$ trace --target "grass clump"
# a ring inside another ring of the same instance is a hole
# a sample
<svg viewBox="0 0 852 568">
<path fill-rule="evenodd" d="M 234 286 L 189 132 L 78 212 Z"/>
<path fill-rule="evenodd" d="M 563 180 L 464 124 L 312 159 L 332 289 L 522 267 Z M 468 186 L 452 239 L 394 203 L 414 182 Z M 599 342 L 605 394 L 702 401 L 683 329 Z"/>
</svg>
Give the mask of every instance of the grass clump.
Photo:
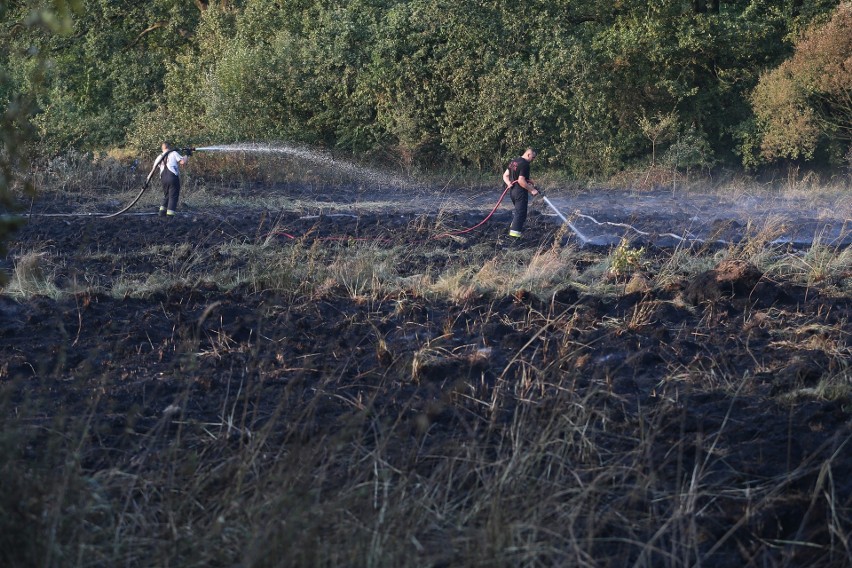
<svg viewBox="0 0 852 568">
<path fill-rule="evenodd" d="M 59 269 L 51 255 L 48 251 L 40 250 L 33 250 L 18 257 L 15 261 L 11 279 L 4 288 L 5 293 L 18 297 L 24 298 L 36 296 L 45 296 L 55 298 L 61 297 L 65 292 L 56 284 L 56 273 Z"/>
</svg>

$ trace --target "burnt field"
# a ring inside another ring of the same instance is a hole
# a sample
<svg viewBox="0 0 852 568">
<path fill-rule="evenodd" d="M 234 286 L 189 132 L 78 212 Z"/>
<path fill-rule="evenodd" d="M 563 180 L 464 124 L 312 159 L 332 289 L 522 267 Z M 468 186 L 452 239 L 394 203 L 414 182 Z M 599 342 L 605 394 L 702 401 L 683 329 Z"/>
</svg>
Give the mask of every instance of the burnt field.
<svg viewBox="0 0 852 568">
<path fill-rule="evenodd" d="M 121 200 L 56 197 L 39 199 L 1 264 L 10 280 L 0 298 L 0 389 L 2 416 L 0 559 L 4 565 L 83 566 L 146 565 L 215 566 L 324 565 L 415 566 L 499 565 L 626 566 L 847 566 L 852 552 L 852 372 L 850 368 L 851 262 L 843 212 L 830 219 L 816 209 L 801 219 L 751 212 L 744 218 L 725 217 L 713 199 L 611 193 L 604 196 L 557 194 L 554 198 L 581 230 L 592 232 L 609 221 L 607 239 L 584 245 L 540 204 L 534 206 L 523 242 L 504 243 L 511 212 L 505 205 L 484 225 L 466 234 L 441 236 L 480 223 L 496 196 L 456 194 L 457 202 L 398 193 L 384 197 L 358 189 L 323 192 L 325 202 L 300 200 L 311 191 L 290 189 L 285 204 L 244 206 L 189 192 L 181 215 L 171 220 L 148 214 L 150 201 L 115 219 L 62 213 L 114 210 Z M 685 234 L 687 225 L 702 241 L 653 238 L 666 233 Z M 253 186 L 243 192 L 262 199 L 273 189 Z M 660 209 L 662 199 L 681 204 L 681 212 Z M 594 221 L 571 213 L 578 202 Z"/>
</svg>

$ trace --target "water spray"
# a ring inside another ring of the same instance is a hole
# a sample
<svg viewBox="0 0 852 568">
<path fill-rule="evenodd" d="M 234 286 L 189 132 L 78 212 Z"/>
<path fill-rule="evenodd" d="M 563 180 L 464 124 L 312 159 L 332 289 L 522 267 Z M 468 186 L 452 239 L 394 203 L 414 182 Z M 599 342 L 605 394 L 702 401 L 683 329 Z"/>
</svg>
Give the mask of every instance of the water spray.
<svg viewBox="0 0 852 568">
<path fill-rule="evenodd" d="M 372 170 L 344 161 L 336 159 L 325 153 L 300 147 L 284 144 L 237 143 L 239 144 L 232 144 L 177 148 L 178 153 L 190 156 L 195 152 L 241 152 L 259 154 L 271 154 L 288 155 L 317 164 L 345 172 L 359 179 L 369 179 L 376 184 L 392 183 L 398 186 L 410 186 L 410 182 L 384 174 L 379 174 Z M 139 193 L 128 205 L 119 211 L 111 214 L 102 216 L 102 218 L 111 218 L 123 214 L 136 204 L 145 192 L 154 174 L 162 159 L 162 154 L 156 160 Z"/>
<path fill-rule="evenodd" d="M 284 144 L 237 143 L 231 144 L 175 148 L 180 153 L 189 157 L 196 152 L 236 152 L 285 155 L 347 173 L 358 179 L 366 179 L 375 184 L 393 184 L 399 186 L 411 186 L 410 182 L 342 160 L 335 159 L 325 152 Z M 686 230 L 681 236 L 672 232 L 654 233 L 644 231 L 630 224 L 607 221 L 600 221 L 589 215 L 575 210 L 570 220 L 553 204 L 549 198 L 541 194 L 542 199 L 561 221 L 569 227 L 583 245 L 602 245 L 611 244 L 610 240 L 602 236 L 588 236 L 574 224 L 579 219 L 599 226 L 607 226 L 626 230 L 643 237 L 664 237 L 671 238 L 680 243 L 703 243 L 734 244 L 733 242 L 721 239 L 705 239 Z M 157 157 L 140 191 L 126 207 L 112 214 L 88 213 L 40 214 L 40 216 L 93 216 L 101 218 L 112 218 L 125 213 L 137 203 L 147 189 L 162 160 L 162 154 Z M 506 188 L 489 214 L 479 223 L 466 229 L 432 236 L 435 239 L 459 235 L 473 231 L 489 220 L 499 207 L 510 188 Z M 769 242 L 770 245 L 815 243 L 814 239 L 808 240 L 782 236 Z M 829 243 L 841 246 L 848 239 L 847 218 L 839 233 Z"/>
<path fill-rule="evenodd" d="M 146 191 L 157 168 L 160 164 L 165 154 L 160 154 L 155 160 L 153 166 L 146 179 L 140 191 L 134 199 L 124 208 L 114 213 L 107 215 L 103 215 L 102 218 L 113 218 L 126 212 L 135 205 Z M 175 150 L 182 154 L 187 156 L 191 156 L 196 151 L 202 150 L 203 149 L 192 147 L 186 147 Z"/>
<path fill-rule="evenodd" d="M 589 239 L 566 218 L 553 204 L 546 196 L 542 194 L 542 198 L 544 201 L 557 215 L 576 235 L 584 245 L 590 243 Z"/>
<path fill-rule="evenodd" d="M 368 179 L 377 184 L 386 184 L 390 182 L 398 186 L 411 186 L 410 182 L 393 176 L 377 173 L 373 170 L 342 160 L 337 159 L 324 152 L 286 144 L 278 144 L 274 145 L 254 143 L 231 144 L 199 147 L 194 151 L 219 152 L 241 152 L 261 154 L 269 154 L 288 155 L 323 166 L 347 173 L 359 179 Z"/>
</svg>

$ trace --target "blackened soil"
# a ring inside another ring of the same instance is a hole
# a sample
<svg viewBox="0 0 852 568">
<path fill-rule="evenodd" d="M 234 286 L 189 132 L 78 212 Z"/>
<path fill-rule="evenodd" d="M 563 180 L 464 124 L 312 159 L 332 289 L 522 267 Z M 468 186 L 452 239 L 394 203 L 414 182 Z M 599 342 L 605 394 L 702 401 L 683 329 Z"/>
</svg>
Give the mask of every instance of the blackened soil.
<svg viewBox="0 0 852 568">
<path fill-rule="evenodd" d="M 457 301 L 419 295 L 416 288 L 384 297 L 363 298 L 337 287 L 310 294 L 264 290 L 248 286 L 226 289 L 215 283 L 157 291 L 143 298 L 86 292 L 56 300 L 42 295 L 23 300 L 0 295 L 0 377 L 5 425 L 50 429 L 86 417 L 90 432 L 80 445 L 80 466 L 85 472 L 130 468 L 139 458 L 138 438 L 159 440 L 148 452 L 164 452 L 173 431 L 203 439 L 205 430 L 218 429 L 239 409 L 238 435 L 265 430 L 270 446 L 305 445 L 324 439 L 365 412 L 392 427 L 391 455 L 401 456 L 395 466 L 428 477 L 430 449 L 454 440 L 500 445 L 521 414 L 543 421 L 578 405 L 594 406 L 595 457 L 646 454 L 641 474 L 655 479 L 650 489 L 662 495 L 687 494 L 691 478 L 702 485 L 693 509 L 700 550 L 712 565 L 830 565 L 839 559 L 832 544 L 852 531 L 852 467 L 850 401 L 841 386 L 849 381 L 850 300 L 734 268 L 734 273 L 710 272 L 661 288 L 597 298 L 569 285 L 551 298 L 538 298 L 523 291 L 504 297 L 474 294 Z M 406 246 L 404 274 L 428 273 L 436 249 L 450 253 L 479 245 L 504 256 L 508 210 L 500 210 L 490 222 L 460 238 L 436 238 L 435 219 L 407 211 L 307 216 L 290 212 L 218 209 L 186 212 L 172 220 L 153 216 L 34 218 L 18 232 L 3 267 L 11 271 L 22 253 L 45 250 L 55 259 L 50 269 L 59 286 L 91 283 L 108 290 L 119 279 L 150 273 L 175 258 L 163 259 L 157 246 L 185 243 L 215 271 L 222 245 L 265 242 L 286 254 L 291 246 Z M 512 254 L 550 246 L 558 233 L 551 219 L 533 213 L 526 239 Z M 618 503 L 624 518 L 638 518 L 663 505 L 653 493 Z M 628 537 L 618 524 L 599 558 L 639 557 L 635 546 L 614 544 Z M 464 229 L 482 221 L 482 213 L 442 217 L 443 230 Z M 35 457 L 46 450 L 47 436 L 35 436 L 20 455 Z M 747 495 L 757 487 L 764 491 L 757 513 Z M 654 530 L 639 528 L 631 537 L 653 540 Z M 834 379 L 839 395 L 819 390 Z"/>
</svg>

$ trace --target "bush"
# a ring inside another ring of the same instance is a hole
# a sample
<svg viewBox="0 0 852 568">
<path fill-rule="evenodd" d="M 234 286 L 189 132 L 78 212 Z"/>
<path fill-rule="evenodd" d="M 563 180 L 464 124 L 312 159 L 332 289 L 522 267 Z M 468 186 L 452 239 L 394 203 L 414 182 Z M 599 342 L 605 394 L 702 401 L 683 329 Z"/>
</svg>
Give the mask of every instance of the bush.
<svg viewBox="0 0 852 568">
<path fill-rule="evenodd" d="M 752 103 L 763 134 L 761 149 L 763 158 L 767 160 L 782 158 L 812 158 L 819 144 L 827 140 L 852 140 L 852 106 L 848 103 L 852 91 L 852 67 L 848 64 L 852 54 L 852 4 L 841 2 L 828 23 L 811 27 L 796 44 L 794 55 L 774 70 L 762 76 L 752 97 Z"/>
</svg>

